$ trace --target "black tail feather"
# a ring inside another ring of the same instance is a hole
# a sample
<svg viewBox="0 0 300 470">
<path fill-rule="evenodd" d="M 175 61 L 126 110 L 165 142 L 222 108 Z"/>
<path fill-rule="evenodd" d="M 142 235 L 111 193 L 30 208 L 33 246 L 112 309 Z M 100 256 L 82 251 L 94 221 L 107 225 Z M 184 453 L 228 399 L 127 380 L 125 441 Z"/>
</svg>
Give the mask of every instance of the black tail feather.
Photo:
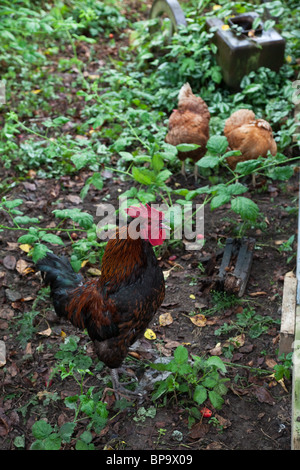
<svg viewBox="0 0 300 470">
<path fill-rule="evenodd" d="M 51 295 L 56 313 L 62 317 L 65 313 L 65 306 L 68 301 L 68 293 L 83 282 L 83 277 L 79 274 L 75 273 L 70 263 L 66 257 L 59 257 L 54 254 L 49 252 L 45 257 L 37 262 L 36 265 L 37 270 L 41 271 L 43 279 L 46 285 L 50 285 Z"/>
</svg>

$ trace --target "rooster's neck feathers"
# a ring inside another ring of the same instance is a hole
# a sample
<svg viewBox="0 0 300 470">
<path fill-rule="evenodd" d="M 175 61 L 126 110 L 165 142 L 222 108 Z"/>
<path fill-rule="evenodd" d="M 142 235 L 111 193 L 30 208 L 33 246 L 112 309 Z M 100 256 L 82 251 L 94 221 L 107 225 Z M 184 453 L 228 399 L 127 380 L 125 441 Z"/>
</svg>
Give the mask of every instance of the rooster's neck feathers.
<svg viewBox="0 0 300 470">
<path fill-rule="evenodd" d="M 127 227 L 123 227 L 116 233 L 116 237 L 108 241 L 105 252 L 102 259 L 101 276 L 99 279 L 100 285 L 112 288 L 116 286 L 134 281 L 146 263 L 146 258 L 145 249 L 148 242 L 140 238 L 133 240 L 128 233 Z"/>
</svg>

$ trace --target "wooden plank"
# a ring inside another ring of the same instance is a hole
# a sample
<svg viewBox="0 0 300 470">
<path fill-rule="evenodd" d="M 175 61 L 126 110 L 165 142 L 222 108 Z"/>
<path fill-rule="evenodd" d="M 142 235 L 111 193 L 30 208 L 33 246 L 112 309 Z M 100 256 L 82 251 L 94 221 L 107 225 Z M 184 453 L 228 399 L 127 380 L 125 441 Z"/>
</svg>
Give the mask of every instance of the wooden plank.
<svg viewBox="0 0 300 470">
<path fill-rule="evenodd" d="M 280 334 L 279 351 L 279 355 L 283 354 L 287 354 L 292 352 L 292 347 L 294 339 L 295 331 L 296 298 L 297 280 L 293 272 L 287 272 L 284 278 L 284 284 L 282 302 L 281 325 Z"/>
<path fill-rule="evenodd" d="M 292 450 L 300 450 L 300 305 L 297 305 L 296 310 L 295 333 L 295 338 L 293 348 L 293 369 L 292 392 L 292 440 L 291 444 Z"/>
</svg>

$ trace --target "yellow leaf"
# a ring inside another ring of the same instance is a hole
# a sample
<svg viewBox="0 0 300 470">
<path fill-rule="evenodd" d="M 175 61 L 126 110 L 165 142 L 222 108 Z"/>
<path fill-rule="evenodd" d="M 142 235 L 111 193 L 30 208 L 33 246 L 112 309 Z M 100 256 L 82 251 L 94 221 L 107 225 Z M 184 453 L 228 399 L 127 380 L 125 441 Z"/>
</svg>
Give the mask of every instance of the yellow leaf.
<svg viewBox="0 0 300 470">
<path fill-rule="evenodd" d="M 223 30 L 227 30 L 230 29 L 229 25 L 223 24 L 225 25 L 222 25 L 221 29 Z"/>
<path fill-rule="evenodd" d="M 33 90 L 32 93 L 34 94 L 38 94 L 43 90 L 38 89 L 37 90 Z"/>
<path fill-rule="evenodd" d="M 191 294 L 189 297 L 194 300 L 195 299 L 195 295 Z"/>
<path fill-rule="evenodd" d="M 62 338 L 65 338 L 67 335 L 62 329 L 60 335 Z"/>
<path fill-rule="evenodd" d="M 166 326 L 173 323 L 173 319 L 171 314 L 168 312 L 165 313 L 160 315 L 159 318 L 159 324 L 162 326 Z"/>
<path fill-rule="evenodd" d="M 205 326 L 207 321 L 206 317 L 202 314 L 198 314 L 191 317 L 190 316 L 190 321 L 191 319 L 192 323 L 199 327 L 203 327 Z"/>
<path fill-rule="evenodd" d="M 215 11 L 221 8 L 221 7 L 222 6 L 217 4 L 213 6 L 213 10 Z"/>
<path fill-rule="evenodd" d="M 101 270 L 100 270 L 96 268 L 90 268 L 88 271 L 88 273 L 94 276 L 100 276 L 101 274 Z"/>
<path fill-rule="evenodd" d="M 31 250 L 32 247 L 30 245 L 26 244 L 21 244 L 19 247 L 21 250 L 27 253 Z"/>
<path fill-rule="evenodd" d="M 88 262 L 88 260 L 83 260 L 81 264 L 81 267 L 84 267 Z"/>
<path fill-rule="evenodd" d="M 293 62 L 292 61 L 292 58 L 289 54 L 286 58 L 286 62 L 289 63 Z"/>
<path fill-rule="evenodd" d="M 147 328 L 144 334 L 145 338 L 151 340 L 157 339 L 156 338 L 156 334 L 152 331 L 154 330 L 148 329 Z"/>
</svg>

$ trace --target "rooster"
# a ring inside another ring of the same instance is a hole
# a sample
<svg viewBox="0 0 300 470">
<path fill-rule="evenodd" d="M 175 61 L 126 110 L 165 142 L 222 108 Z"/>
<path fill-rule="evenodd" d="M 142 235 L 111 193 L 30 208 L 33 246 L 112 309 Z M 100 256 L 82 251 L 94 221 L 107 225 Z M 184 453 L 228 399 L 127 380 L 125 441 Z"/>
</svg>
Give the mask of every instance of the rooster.
<svg viewBox="0 0 300 470">
<path fill-rule="evenodd" d="M 227 158 L 227 162 L 230 168 L 234 170 L 238 162 L 256 159 L 260 156 L 267 157 L 268 152 L 275 156 L 277 152 L 277 145 L 273 137 L 272 129 L 269 123 L 262 119 L 256 119 L 254 112 L 247 109 L 240 109 L 235 112 L 225 121 L 224 134 L 228 141 L 229 146 L 231 150 L 240 150 L 241 154 L 238 156 L 232 156 Z M 253 174 L 252 179 L 255 186 L 255 175 Z"/>
<path fill-rule="evenodd" d="M 134 219 L 130 224 L 116 230 L 116 237 L 108 240 L 102 260 L 101 274 L 99 278 L 85 281 L 81 275 L 74 272 L 68 260 L 49 253 L 42 259 L 37 262 L 37 268 L 41 273 L 46 285 L 50 285 L 51 296 L 55 310 L 58 316 L 67 318 L 75 326 L 81 329 L 86 329 L 90 337 L 93 341 L 96 352 L 100 360 L 111 369 L 112 384 L 117 397 L 122 390 L 128 392 L 118 381 L 118 369 L 127 355 L 129 348 L 143 333 L 163 301 L 165 294 L 165 286 L 163 274 L 153 250 L 152 246 L 161 245 L 166 237 L 165 225 L 163 224 L 164 214 L 156 209 L 141 204 L 139 208 L 132 206 L 126 211 L 128 215 Z M 140 233 L 131 233 L 133 223 L 139 223 Z"/>
<path fill-rule="evenodd" d="M 169 119 L 168 132 L 166 136 L 165 141 L 170 144 L 176 146 L 183 143 L 200 145 L 197 149 L 185 152 L 178 152 L 178 157 L 182 162 L 182 174 L 185 175 L 185 159 L 190 158 L 195 163 L 194 170 L 195 181 L 197 181 L 198 169 L 196 162 L 204 156 L 206 152 L 206 145 L 209 138 L 209 128 L 210 114 L 207 105 L 203 99 L 194 95 L 188 82 L 180 88 L 178 99 L 178 109 L 174 109 Z"/>
</svg>

